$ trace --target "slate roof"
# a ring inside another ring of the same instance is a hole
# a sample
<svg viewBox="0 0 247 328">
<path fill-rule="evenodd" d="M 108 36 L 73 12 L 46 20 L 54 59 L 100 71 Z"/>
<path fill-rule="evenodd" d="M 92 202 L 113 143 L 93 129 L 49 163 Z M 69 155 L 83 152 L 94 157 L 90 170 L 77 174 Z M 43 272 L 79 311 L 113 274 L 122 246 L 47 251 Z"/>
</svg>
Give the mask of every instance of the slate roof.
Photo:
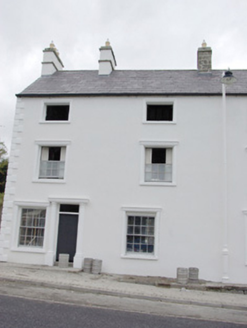
<svg viewBox="0 0 247 328">
<path fill-rule="evenodd" d="M 97 70 L 82 70 L 80 71 L 59 71 L 49 76 L 42 76 L 29 86 L 23 91 L 16 96 L 21 97 L 65 96 L 120 96 L 127 95 L 131 96 L 140 95 L 207 95 L 221 95 L 222 89 L 220 80 L 222 75 L 223 70 L 214 70 L 210 73 L 200 73 L 196 70 L 115 70 L 108 76 L 99 76 Z M 233 70 L 233 75 L 237 78 L 237 82 L 227 88 L 227 94 L 236 95 L 247 95 L 247 70 Z"/>
</svg>

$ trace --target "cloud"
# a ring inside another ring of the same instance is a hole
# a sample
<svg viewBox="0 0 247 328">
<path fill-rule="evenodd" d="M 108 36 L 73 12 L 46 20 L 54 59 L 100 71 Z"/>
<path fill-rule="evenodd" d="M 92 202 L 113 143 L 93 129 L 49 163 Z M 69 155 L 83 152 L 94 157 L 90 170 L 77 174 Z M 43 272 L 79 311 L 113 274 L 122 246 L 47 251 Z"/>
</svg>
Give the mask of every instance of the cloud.
<svg viewBox="0 0 247 328">
<path fill-rule="evenodd" d="M 65 69 L 98 69 L 99 49 L 109 37 L 113 47 L 118 65 L 116 69 L 179 69 L 196 68 L 196 53 L 204 38 L 213 51 L 213 68 L 246 68 L 247 64 L 246 54 L 247 50 L 246 38 L 247 32 L 246 16 L 247 8 L 247 1 L 237 0 L 216 0 L 212 1 L 198 0 L 72 0 L 44 0 L 40 1 L 26 0 L 0 0 L 0 41 L 1 45 L 0 80 L 1 97 L 0 102 L 0 125 L 4 124 L 6 133 L 0 132 L 0 138 L 10 138 L 10 133 L 13 120 L 13 113 L 15 105 L 15 93 L 19 92 L 40 76 L 42 56 L 42 51 L 53 40 L 60 53 Z"/>
</svg>

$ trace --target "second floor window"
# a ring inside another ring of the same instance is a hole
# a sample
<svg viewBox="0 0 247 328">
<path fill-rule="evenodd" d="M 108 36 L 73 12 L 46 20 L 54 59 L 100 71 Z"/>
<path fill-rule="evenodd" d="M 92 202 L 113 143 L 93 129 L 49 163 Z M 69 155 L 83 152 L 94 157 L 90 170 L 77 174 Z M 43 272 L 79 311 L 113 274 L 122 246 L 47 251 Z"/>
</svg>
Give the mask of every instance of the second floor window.
<svg viewBox="0 0 247 328">
<path fill-rule="evenodd" d="M 172 122 L 174 118 L 173 117 L 173 105 L 171 104 L 147 104 L 146 121 L 161 122 Z"/>
<path fill-rule="evenodd" d="M 69 119 L 69 105 L 46 105 L 45 121 L 68 121 Z"/>
</svg>

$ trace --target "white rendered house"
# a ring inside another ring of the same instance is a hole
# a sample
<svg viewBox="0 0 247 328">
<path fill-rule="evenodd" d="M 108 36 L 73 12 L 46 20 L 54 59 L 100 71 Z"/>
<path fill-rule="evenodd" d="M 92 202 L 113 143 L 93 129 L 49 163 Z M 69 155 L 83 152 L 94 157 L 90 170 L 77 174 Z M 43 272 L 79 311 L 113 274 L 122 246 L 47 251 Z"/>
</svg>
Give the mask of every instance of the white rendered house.
<svg viewBox="0 0 247 328">
<path fill-rule="evenodd" d="M 198 267 L 200 278 L 208 280 L 247 283 L 247 70 L 237 70 L 233 72 L 237 82 L 226 87 L 226 98 L 222 93 L 222 70 L 211 70 L 211 49 L 204 44 L 198 51 L 197 70 L 116 70 L 116 59 L 108 41 L 100 50 L 99 70 L 64 71 L 58 52 L 52 43 L 44 52 L 41 77 L 23 91 L 18 94 L 0 236 L 0 260 L 4 261 L 54 266 L 59 253 L 68 253 L 75 268 L 83 268 L 84 257 L 103 259 L 103 272 L 115 273 L 175 277 L 177 267 Z"/>
</svg>

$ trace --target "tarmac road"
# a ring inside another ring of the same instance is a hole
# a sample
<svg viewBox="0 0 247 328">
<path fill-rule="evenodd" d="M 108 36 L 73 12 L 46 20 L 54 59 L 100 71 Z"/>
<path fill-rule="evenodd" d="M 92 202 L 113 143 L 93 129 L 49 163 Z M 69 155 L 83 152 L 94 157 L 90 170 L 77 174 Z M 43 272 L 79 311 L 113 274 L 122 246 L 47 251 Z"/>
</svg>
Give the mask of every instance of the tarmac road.
<svg viewBox="0 0 247 328">
<path fill-rule="evenodd" d="M 75 327 L 99 327 L 103 328 L 118 327 L 183 327 L 247 327 L 247 311 L 205 306 L 201 306 L 165 302 L 107 295 L 57 288 L 44 287 L 19 281 L 13 282 L 1 280 L 0 283 L 0 327 L 6 328 L 45 327 L 59 328 L 68 327 L 72 328 Z M 65 323 L 68 318 L 67 326 L 59 320 L 59 315 L 64 317 Z M 79 321 L 83 320 L 84 324 L 78 326 Z M 145 313 L 145 326 L 142 321 Z M 210 320 L 210 323 L 205 321 L 197 321 L 200 320 Z M 72 324 L 73 320 L 76 320 L 74 327 Z M 56 319 L 60 325 L 55 325 Z M 197 320 L 187 321 L 188 318 Z M 132 321 L 127 324 L 130 317 Z M 116 313 L 121 310 L 121 315 Z M 29 325 L 25 324 L 30 319 Z M 71 314 L 74 319 L 71 321 Z M 88 321 L 85 321 L 85 316 Z"/>
</svg>

